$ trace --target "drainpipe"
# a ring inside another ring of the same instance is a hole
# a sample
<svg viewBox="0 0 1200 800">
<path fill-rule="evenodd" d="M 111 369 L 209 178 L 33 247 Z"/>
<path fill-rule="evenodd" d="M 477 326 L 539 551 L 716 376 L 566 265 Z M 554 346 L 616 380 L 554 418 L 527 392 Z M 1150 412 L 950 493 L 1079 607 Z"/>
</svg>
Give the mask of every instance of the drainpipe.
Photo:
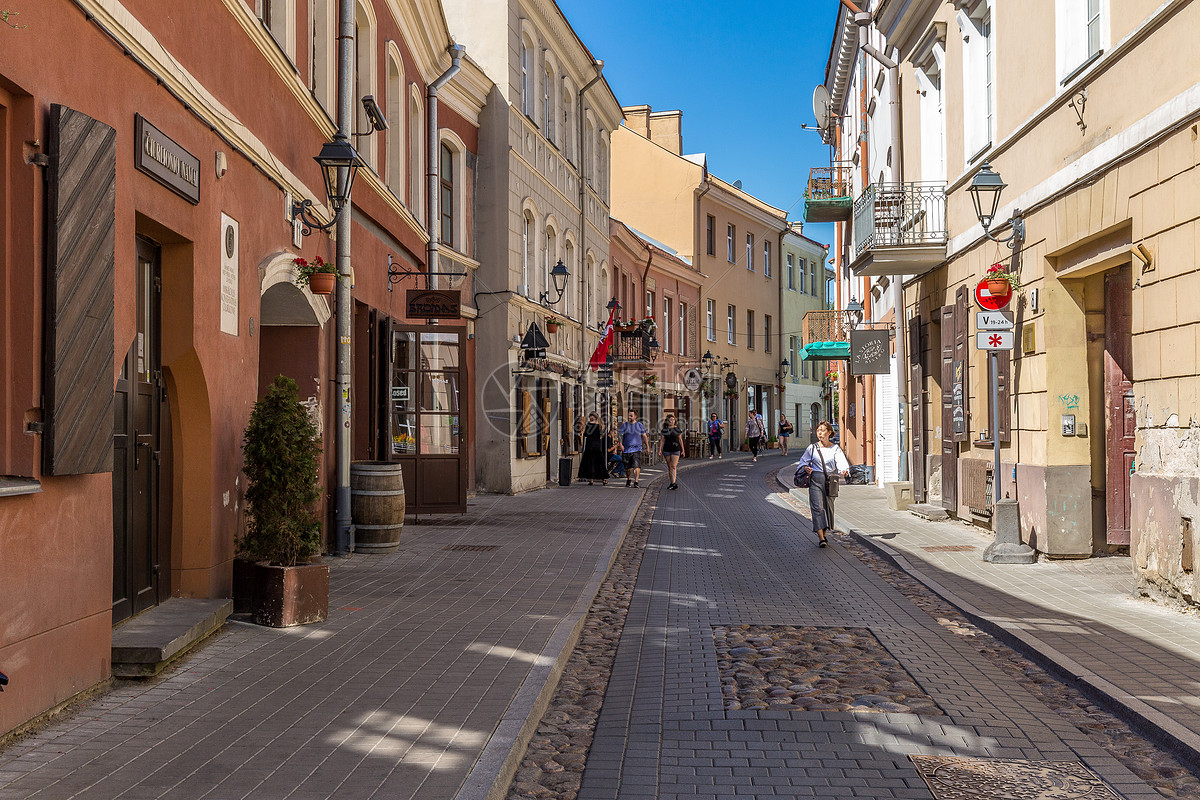
<svg viewBox="0 0 1200 800">
<path fill-rule="evenodd" d="M 428 201 L 427 232 L 429 240 L 427 247 L 427 267 L 429 272 L 439 272 L 438 263 L 440 244 L 440 150 L 438 136 L 438 91 L 454 77 L 461 69 L 461 59 L 466 51 L 466 46 L 453 42 L 449 48 L 452 61 L 452 65 L 427 88 L 428 106 L 427 116 L 428 136 Z M 437 287 L 437 276 L 430 276 L 427 280 L 427 286 Z"/>
<path fill-rule="evenodd" d="M 708 178 L 706 167 L 702 166 L 701 184 L 698 191 L 694 195 L 695 208 L 693 218 L 695 222 L 694 229 L 693 266 L 700 272 L 700 260 L 702 251 L 707 256 L 706 244 L 701 239 L 702 235 L 699 223 L 701 218 L 701 199 L 711 188 Z M 711 410 L 707 403 L 706 395 L 702 391 L 700 395 L 701 418 L 706 424 Z M 703 283 L 698 291 L 698 305 L 704 308 L 707 315 L 707 297 L 705 297 Z M 707 342 L 707 316 L 705 316 L 705 340 Z M 699 316 L 699 306 L 696 312 Z M 695 358 L 699 358 L 699 352 Z"/>
<path fill-rule="evenodd" d="M 335 229 L 335 262 L 338 274 L 337 306 L 336 384 L 337 400 L 335 439 L 336 470 L 335 511 L 335 553 L 348 556 L 354 547 L 351 514 L 350 470 L 351 450 L 351 363 L 352 305 L 350 276 L 351 266 L 350 254 L 352 203 L 348 197 L 337 217 Z M 352 133 L 354 101 L 353 81 L 354 69 L 354 5 L 352 0 L 343 0 L 339 3 L 338 72 L 338 134 L 348 139 Z M 339 185 L 344 186 L 348 176 L 348 168 L 341 168 L 338 177 Z"/>
<path fill-rule="evenodd" d="M 587 251 L 586 214 L 586 177 L 584 169 L 586 161 L 584 148 L 585 140 L 585 119 L 583 98 L 586 92 L 601 79 L 604 61 L 595 58 L 592 63 L 596 70 L 596 75 L 577 92 L 578 159 L 579 165 L 579 209 L 580 213 L 579 260 L 581 265 L 585 264 Z M 584 269 L 583 279 L 580 283 L 582 295 L 580 299 L 580 313 L 581 331 L 579 347 L 581 371 L 588 358 L 586 333 L 590 319 L 590 303 L 587 302 L 595 288 L 590 285 L 591 275 Z"/>
</svg>

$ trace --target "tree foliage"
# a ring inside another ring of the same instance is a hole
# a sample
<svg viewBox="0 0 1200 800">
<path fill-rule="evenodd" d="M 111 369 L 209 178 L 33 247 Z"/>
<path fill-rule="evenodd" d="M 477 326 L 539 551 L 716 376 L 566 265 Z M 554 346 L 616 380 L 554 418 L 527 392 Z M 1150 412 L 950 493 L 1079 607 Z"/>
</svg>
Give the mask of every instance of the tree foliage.
<svg viewBox="0 0 1200 800">
<path fill-rule="evenodd" d="M 275 378 L 266 396 L 255 404 L 243 441 L 244 471 L 248 479 L 246 493 L 248 521 L 245 534 L 238 542 L 238 549 L 254 560 L 290 566 L 305 562 L 321 548 L 320 523 L 312 508 L 319 496 L 317 431 L 298 399 L 298 388 L 296 382 L 282 375 Z"/>
</svg>

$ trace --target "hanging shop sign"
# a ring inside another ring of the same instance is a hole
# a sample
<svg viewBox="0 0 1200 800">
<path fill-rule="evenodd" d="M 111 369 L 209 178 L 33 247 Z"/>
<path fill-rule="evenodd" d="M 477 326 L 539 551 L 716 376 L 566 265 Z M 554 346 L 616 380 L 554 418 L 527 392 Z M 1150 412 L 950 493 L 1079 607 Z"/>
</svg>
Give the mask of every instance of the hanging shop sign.
<svg viewBox="0 0 1200 800">
<path fill-rule="evenodd" d="M 684 372 L 683 381 L 685 387 L 689 392 L 694 392 L 700 389 L 702 378 L 700 371 L 694 368 L 689 368 Z"/>
<path fill-rule="evenodd" d="M 852 375 L 883 374 L 890 372 L 891 351 L 890 342 L 890 331 L 886 329 L 853 331 L 850 334 L 850 361 L 849 370 Z"/>
<path fill-rule="evenodd" d="M 135 114 L 135 168 L 151 177 L 194 205 L 200 202 L 200 160 L 139 115 Z"/>
<path fill-rule="evenodd" d="M 408 289 L 406 295 L 406 316 L 410 319 L 461 319 L 461 290 L 434 290 Z"/>
</svg>

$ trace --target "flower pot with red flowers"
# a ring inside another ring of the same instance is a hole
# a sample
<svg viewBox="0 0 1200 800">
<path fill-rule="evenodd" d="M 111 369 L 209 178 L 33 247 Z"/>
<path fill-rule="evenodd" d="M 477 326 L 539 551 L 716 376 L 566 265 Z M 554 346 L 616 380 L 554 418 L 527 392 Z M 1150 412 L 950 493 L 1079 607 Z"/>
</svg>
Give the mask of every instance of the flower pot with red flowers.
<svg viewBox="0 0 1200 800">
<path fill-rule="evenodd" d="M 545 318 L 546 330 L 547 334 L 556 334 L 561 323 L 561 319 L 555 316 L 548 316 Z"/>
<path fill-rule="evenodd" d="M 297 285 L 302 287 L 307 285 L 313 294 L 328 295 L 335 290 L 337 279 L 337 270 L 333 264 L 325 262 L 320 256 L 316 256 L 311 262 L 301 257 L 297 257 L 293 259 L 296 276 L 294 280 Z"/>
<path fill-rule="evenodd" d="M 1016 294 L 1020 292 L 1021 284 L 1018 274 L 998 262 L 989 267 L 985 276 L 987 289 L 993 295 L 1006 295 L 1010 293 Z"/>
</svg>

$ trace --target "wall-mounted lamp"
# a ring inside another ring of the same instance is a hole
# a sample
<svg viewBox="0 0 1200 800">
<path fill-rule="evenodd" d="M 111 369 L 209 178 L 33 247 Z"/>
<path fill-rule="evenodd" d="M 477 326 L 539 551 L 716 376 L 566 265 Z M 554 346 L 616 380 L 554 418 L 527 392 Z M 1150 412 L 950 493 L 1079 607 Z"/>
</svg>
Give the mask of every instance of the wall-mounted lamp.
<svg viewBox="0 0 1200 800">
<path fill-rule="evenodd" d="M 1015 209 L 1011 220 L 1012 232 L 1008 237 L 1001 239 L 991 234 L 989 229 L 998 210 L 1001 192 L 1007 186 L 997 172 L 993 171 L 986 159 L 973 178 L 968 188 L 979 221 L 987 238 L 1014 249 L 1025 240 L 1025 225 L 1020 209 Z"/>
<path fill-rule="evenodd" d="M 334 225 L 340 212 L 350 198 L 352 186 L 356 172 L 363 162 L 347 138 L 340 133 L 335 136 L 333 141 L 325 144 L 319 155 L 314 158 L 322 168 L 322 175 L 327 197 L 334 214 L 333 220 L 325 224 L 321 223 L 310 214 L 313 204 L 309 198 L 299 202 L 293 201 L 292 212 L 292 221 L 300 220 L 303 235 L 310 235 L 315 230 L 327 230 Z M 339 178 L 344 167 L 346 169 L 344 186 Z"/>
<path fill-rule="evenodd" d="M 565 290 L 566 280 L 570 274 L 560 258 L 551 270 L 550 275 L 553 281 L 554 295 L 554 299 L 550 299 L 550 292 L 541 292 L 539 296 L 539 302 L 549 305 L 555 305 L 561 300 Z"/>
<path fill-rule="evenodd" d="M 1140 242 L 1131 248 L 1131 254 L 1142 263 L 1142 271 L 1143 273 L 1154 269 L 1153 260 L 1153 253 L 1145 244 Z"/>
<path fill-rule="evenodd" d="M 848 312 L 850 325 L 852 329 L 856 328 L 862 321 L 864 316 L 864 308 L 861 302 L 852 296 L 851 301 L 847 304 L 846 311 Z"/>
</svg>

